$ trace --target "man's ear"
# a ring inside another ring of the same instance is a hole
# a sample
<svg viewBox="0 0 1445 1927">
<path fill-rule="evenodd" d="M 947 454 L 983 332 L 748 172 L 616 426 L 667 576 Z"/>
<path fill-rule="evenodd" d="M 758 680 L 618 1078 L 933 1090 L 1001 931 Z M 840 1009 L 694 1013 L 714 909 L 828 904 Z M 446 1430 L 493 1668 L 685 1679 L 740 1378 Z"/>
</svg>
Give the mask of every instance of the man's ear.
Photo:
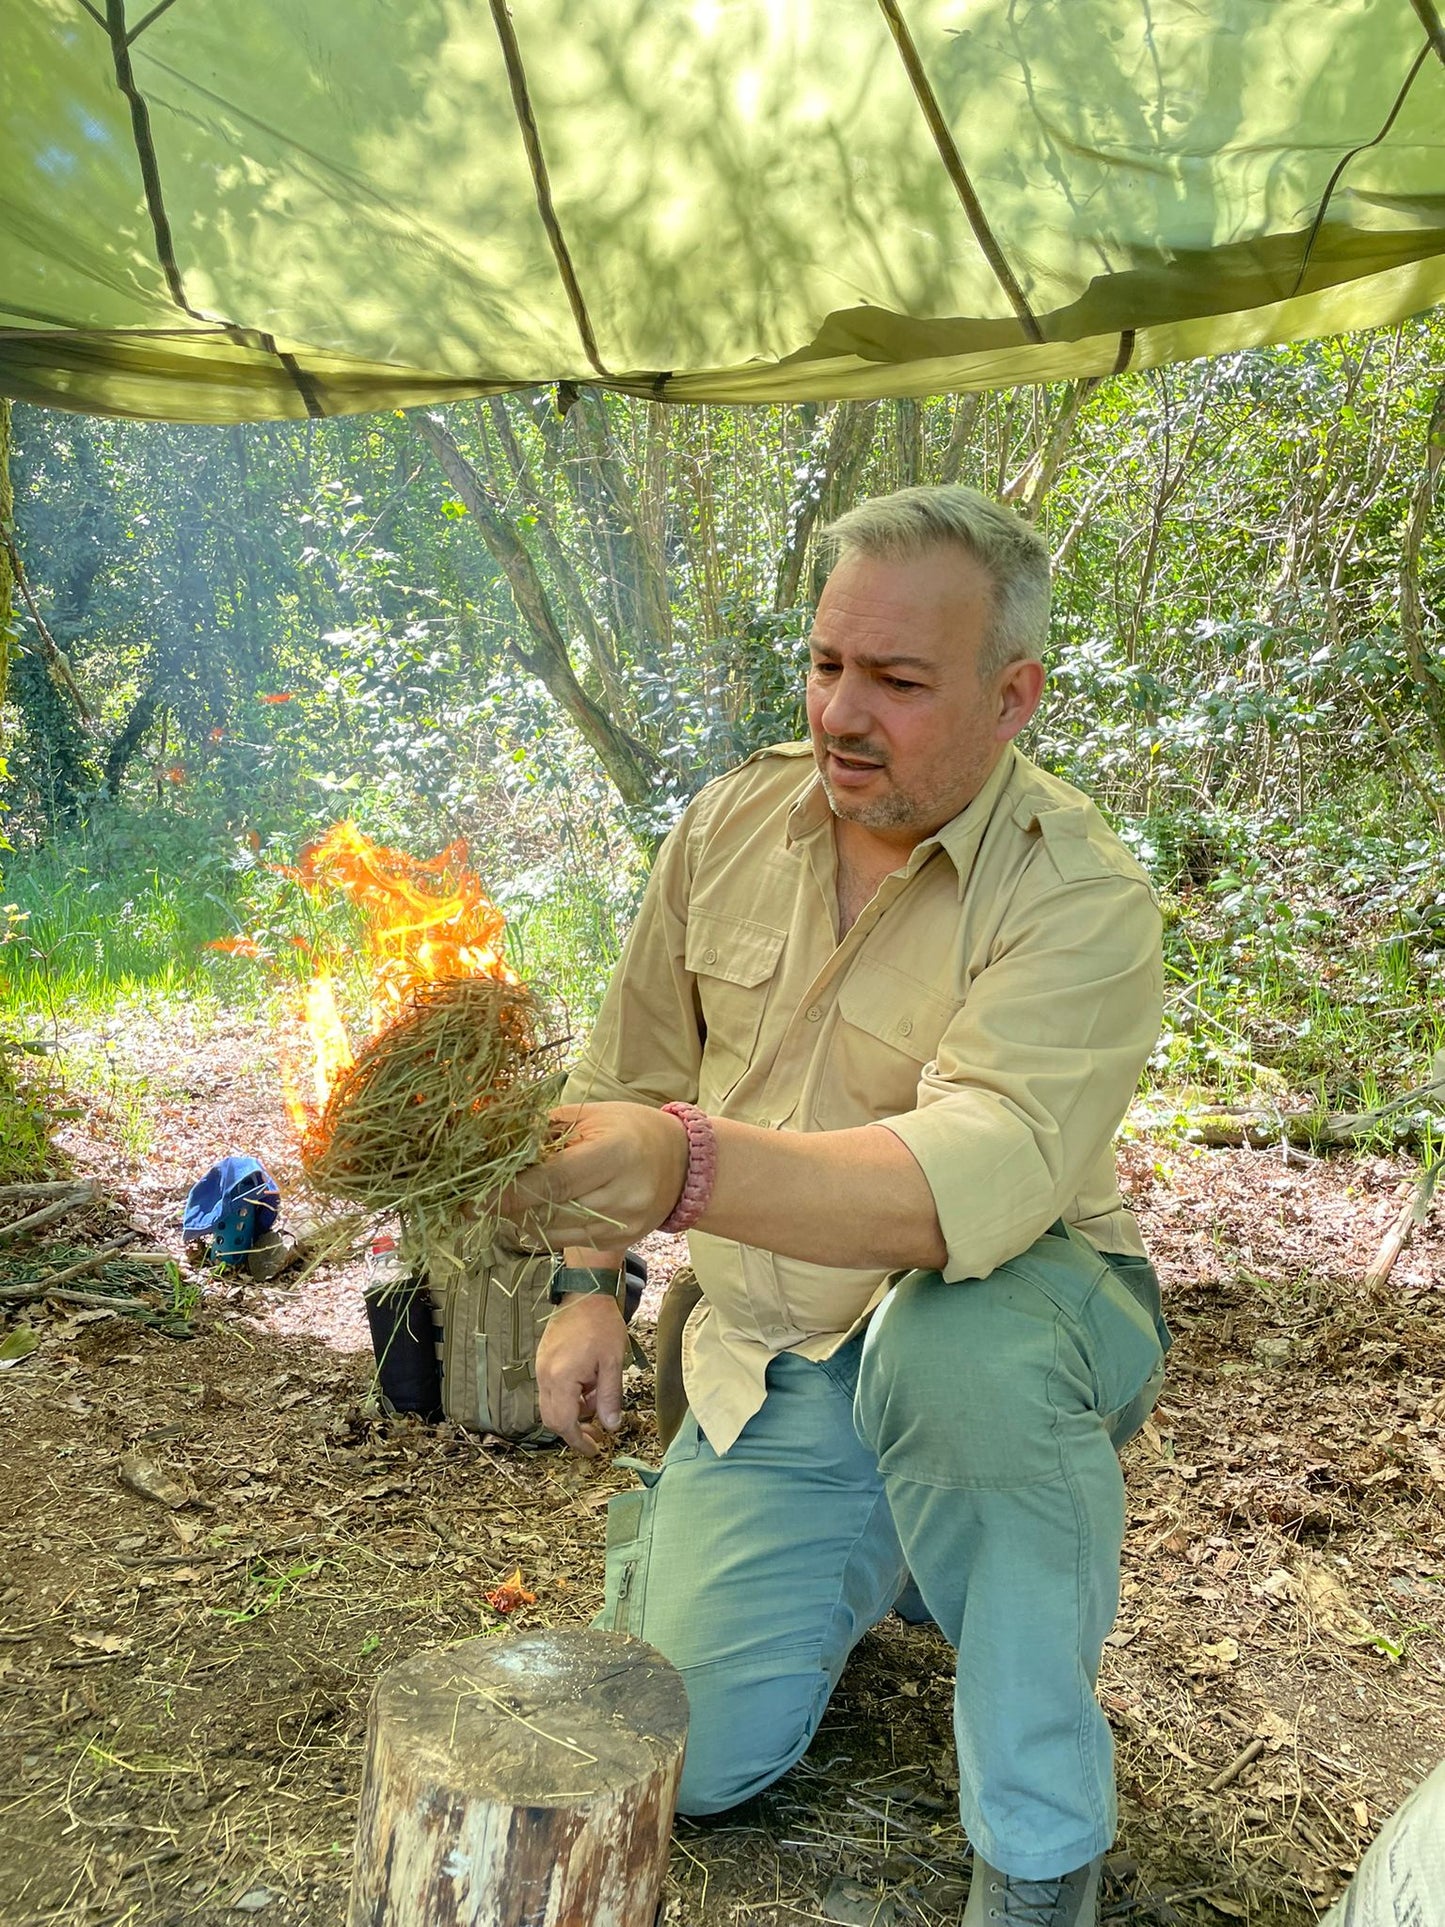
<svg viewBox="0 0 1445 1927">
<path fill-rule="evenodd" d="M 1046 673 L 1042 664 L 1035 660 L 1020 660 L 1011 664 L 1003 671 L 998 685 L 996 739 L 1000 743 L 1011 741 L 1029 723 L 1037 708 L 1044 688 Z"/>
</svg>

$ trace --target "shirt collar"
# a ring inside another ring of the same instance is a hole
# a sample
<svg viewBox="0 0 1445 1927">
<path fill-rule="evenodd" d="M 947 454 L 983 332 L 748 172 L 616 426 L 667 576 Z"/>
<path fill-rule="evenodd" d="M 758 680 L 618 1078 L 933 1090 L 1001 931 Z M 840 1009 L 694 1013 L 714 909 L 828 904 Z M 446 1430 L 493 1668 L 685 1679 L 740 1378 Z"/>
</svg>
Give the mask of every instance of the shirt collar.
<svg viewBox="0 0 1445 1927">
<path fill-rule="evenodd" d="M 975 857 L 994 808 L 1012 776 L 1018 753 L 1011 742 L 977 795 L 960 813 L 915 847 L 903 868 L 910 877 L 941 847 L 953 862 L 958 878 L 958 894 L 961 899 Z M 789 845 L 809 839 L 831 822 L 832 813 L 817 770 L 788 813 L 785 836 Z"/>
</svg>

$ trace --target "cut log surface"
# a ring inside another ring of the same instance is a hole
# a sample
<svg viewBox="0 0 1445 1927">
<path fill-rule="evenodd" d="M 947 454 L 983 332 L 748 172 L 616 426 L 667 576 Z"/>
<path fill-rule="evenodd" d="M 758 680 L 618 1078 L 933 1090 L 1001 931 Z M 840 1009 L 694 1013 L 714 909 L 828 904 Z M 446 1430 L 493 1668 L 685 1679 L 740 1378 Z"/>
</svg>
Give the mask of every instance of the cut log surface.
<svg viewBox="0 0 1445 1927">
<path fill-rule="evenodd" d="M 623 1635 L 559 1628 L 503 1638 L 478 1638 L 401 1663 L 382 1676 L 373 1696 L 348 1927 L 654 1927 L 686 1734 L 687 1704 L 680 1676 L 653 1648 Z"/>
</svg>

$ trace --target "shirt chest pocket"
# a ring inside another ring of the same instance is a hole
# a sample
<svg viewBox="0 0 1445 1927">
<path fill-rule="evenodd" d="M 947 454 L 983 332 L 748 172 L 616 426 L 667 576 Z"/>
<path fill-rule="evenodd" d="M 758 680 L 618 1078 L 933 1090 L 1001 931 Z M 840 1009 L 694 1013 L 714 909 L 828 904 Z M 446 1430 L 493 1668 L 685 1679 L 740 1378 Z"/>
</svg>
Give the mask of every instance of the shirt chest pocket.
<svg viewBox="0 0 1445 1927">
<path fill-rule="evenodd" d="M 816 1103 L 817 1124 L 824 1129 L 847 1128 L 915 1109 L 922 1067 L 934 1058 L 946 1028 L 956 1014 L 959 1004 L 887 965 L 865 960 L 857 963 L 839 987 L 837 1001 L 839 1020 L 833 1032 Z"/>
<path fill-rule="evenodd" d="M 690 916 L 683 961 L 695 979 L 706 1032 L 700 1076 L 699 1098 L 704 1108 L 719 1104 L 736 1084 L 753 1059 L 770 990 L 786 937 L 786 930 L 713 912 L 695 912 Z"/>
</svg>

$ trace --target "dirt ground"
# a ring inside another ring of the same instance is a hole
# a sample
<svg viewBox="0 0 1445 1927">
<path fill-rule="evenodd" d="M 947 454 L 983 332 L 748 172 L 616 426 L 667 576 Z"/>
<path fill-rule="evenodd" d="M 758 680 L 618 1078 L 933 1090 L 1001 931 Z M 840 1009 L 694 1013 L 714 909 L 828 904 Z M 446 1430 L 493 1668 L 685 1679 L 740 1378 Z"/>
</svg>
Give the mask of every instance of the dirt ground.
<svg viewBox="0 0 1445 1927">
<path fill-rule="evenodd" d="M 210 1285 L 185 1340 L 102 1310 L 26 1307 L 3 1322 L 33 1324 L 39 1347 L 0 1377 L 8 1440 L 0 1484 L 0 1927 L 343 1923 L 368 1699 L 376 1674 L 402 1656 L 483 1633 L 586 1622 L 600 1601 L 603 1503 L 630 1478 L 610 1465 L 489 1446 L 458 1431 L 376 1416 L 356 1263 L 333 1266 L 300 1288 Z M 1118 1741 L 1122 1818 L 1108 1907 L 1146 1923 L 1246 1919 L 1305 1927 L 1330 1901 L 1392 1806 L 1445 1750 L 1445 1206 L 1373 1297 L 1359 1282 L 1397 1210 L 1404 1161 L 1217 1151 L 1125 1138 L 1121 1167 L 1164 1277 L 1177 1341 L 1161 1407 L 1126 1459 L 1130 1515 L 1122 1607 L 1100 1689 Z M 677 1826 L 664 1917 L 677 1927 L 829 1921 L 939 1927 L 957 1922 L 968 1885 L 950 1733 L 950 1653 L 936 1633 L 890 1621 L 863 1640 L 809 1757 L 767 1796 L 719 1820 Z M 0 1285 L 116 1235 L 179 1249 L 176 1228 L 187 1184 L 225 1151 L 255 1150 L 286 1182 L 292 1161 L 270 1061 L 250 1020 L 150 1022 L 136 1010 L 85 1041 L 113 1069 L 66 1141 L 77 1168 L 100 1176 L 125 1210 L 65 1224 L 65 1246 L 0 1248 Z M 651 1454 L 649 1374 L 634 1372 L 620 1451 Z M 177 1508 L 144 1497 L 120 1480 L 127 1454 L 181 1482 Z M 504 1620 L 484 1599 L 518 1564 L 537 1601 Z M 655 1282 L 677 1261 L 677 1240 L 651 1241 Z"/>
</svg>

